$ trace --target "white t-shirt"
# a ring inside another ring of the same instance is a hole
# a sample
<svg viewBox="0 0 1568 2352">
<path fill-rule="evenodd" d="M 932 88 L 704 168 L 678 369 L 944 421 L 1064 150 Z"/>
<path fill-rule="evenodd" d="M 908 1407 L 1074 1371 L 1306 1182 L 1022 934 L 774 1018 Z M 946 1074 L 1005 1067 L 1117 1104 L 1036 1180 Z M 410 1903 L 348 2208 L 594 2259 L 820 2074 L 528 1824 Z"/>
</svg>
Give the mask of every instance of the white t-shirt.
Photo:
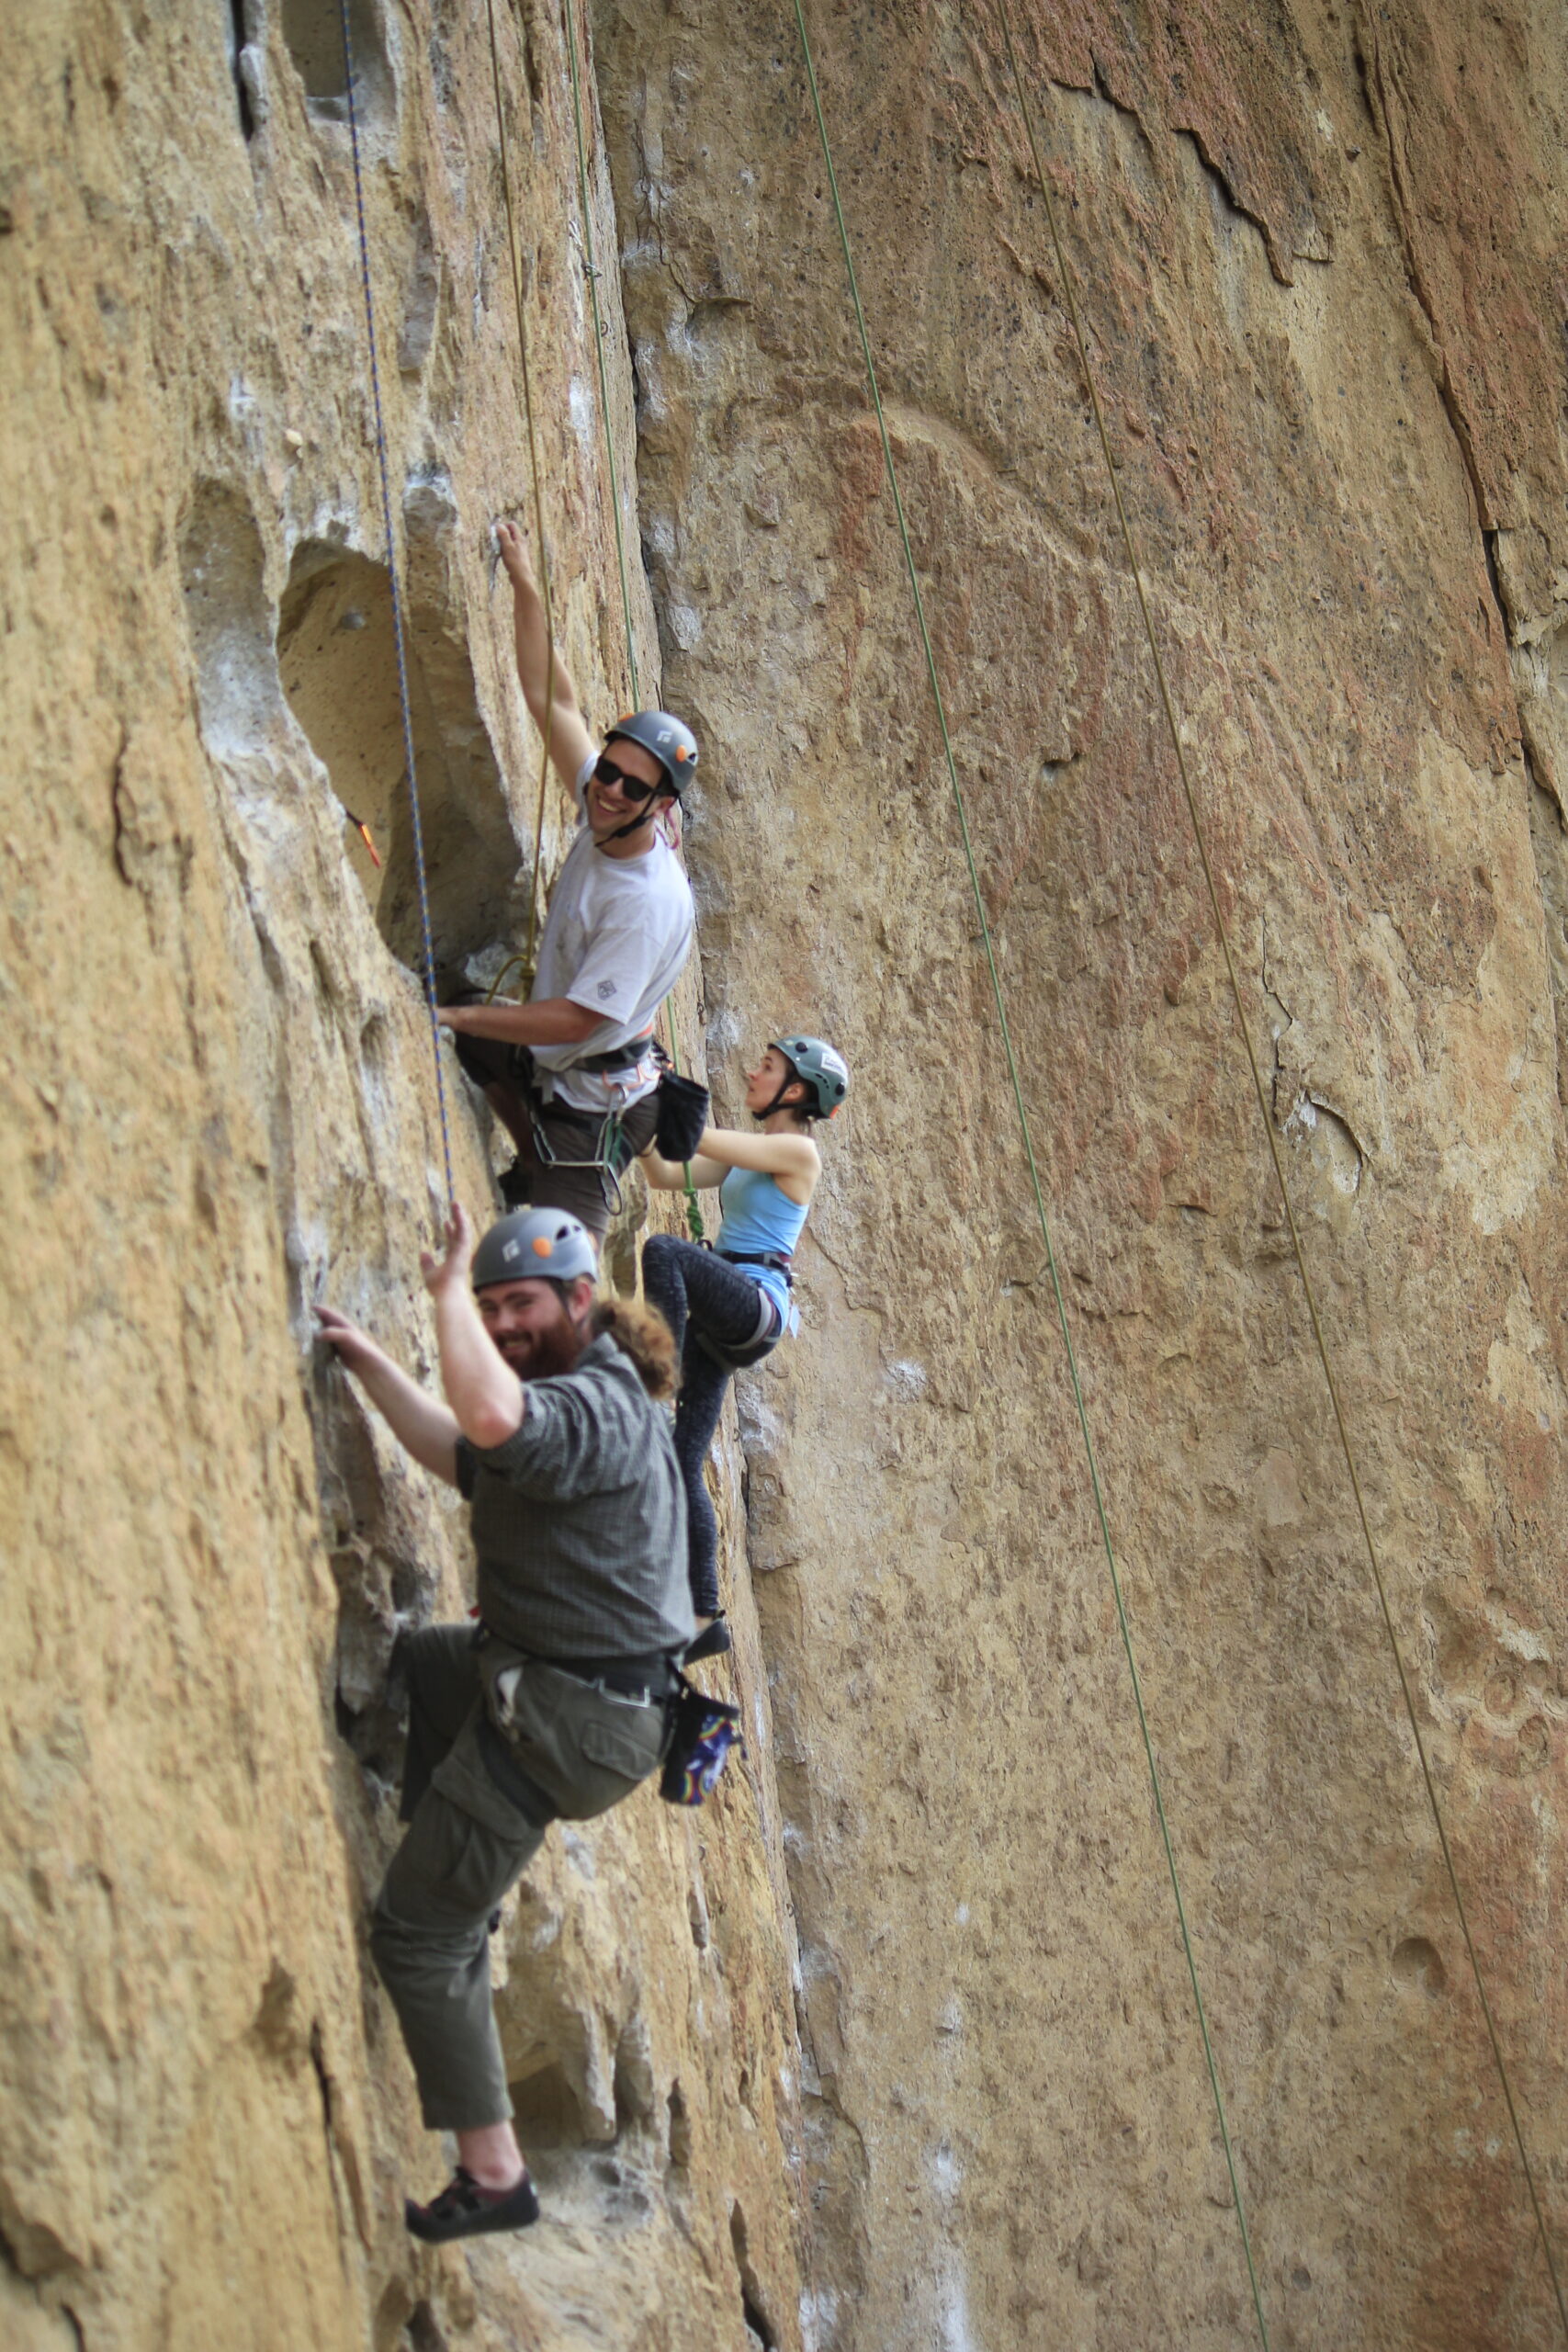
<svg viewBox="0 0 1568 2352">
<path fill-rule="evenodd" d="M 652 1091 L 659 1075 L 651 1055 L 652 1026 L 660 1006 L 684 967 L 694 937 L 694 911 L 690 888 L 676 854 L 658 833 L 647 853 L 619 860 L 598 852 L 585 817 L 552 892 L 540 943 L 533 1001 L 565 998 L 604 1017 L 582 1042 L 533 1047 L 542 1092 L 577 1109 L 600 1112 L 626 1107 Z M 577 1070 L 574 1064 L 646 1037 L 649 1048 L 636 1068 L 615 1075 Z M 589 759 L 577 778 L 579 810 L 595 758 Z"/>
</svg>

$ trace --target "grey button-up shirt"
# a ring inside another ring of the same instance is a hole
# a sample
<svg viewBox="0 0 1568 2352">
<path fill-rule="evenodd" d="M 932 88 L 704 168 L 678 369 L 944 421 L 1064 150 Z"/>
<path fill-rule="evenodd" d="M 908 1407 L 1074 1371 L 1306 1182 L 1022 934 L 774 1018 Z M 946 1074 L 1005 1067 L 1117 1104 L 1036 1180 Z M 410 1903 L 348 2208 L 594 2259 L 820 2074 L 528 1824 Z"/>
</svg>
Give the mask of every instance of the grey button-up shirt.
<svg viewBox="0 0 1568 2352">
<path fill-rule="evenodd" d="M 687 1578 L 685 1501 L 666 1412 L 648 1396 L 633 1363 L 606 1334 L 590 1343 L 570 1373 L 527 1385 L 525 1416 L 518 1431 L 496 1447 L 481 1449 L 459 1439 L 457 1460 L 458 1487 L 470 1503 L 480 1615 L 502 1639 L 537 1657 L 564 1659 L 633 1657 L 683 1647 L 695 1632 Z"/>
</svg>

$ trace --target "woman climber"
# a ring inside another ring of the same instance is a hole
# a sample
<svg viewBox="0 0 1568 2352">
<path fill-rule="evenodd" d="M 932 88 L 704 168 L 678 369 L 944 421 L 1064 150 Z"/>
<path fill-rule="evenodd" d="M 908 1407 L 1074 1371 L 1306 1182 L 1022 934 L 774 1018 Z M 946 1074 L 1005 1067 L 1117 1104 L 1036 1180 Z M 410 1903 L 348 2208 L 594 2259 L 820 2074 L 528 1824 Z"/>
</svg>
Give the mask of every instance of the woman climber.
<svg viewBox="0 0 1568 2352">
<path fill-rule="evenodd" d="M 704 1467 L 731 1374 L 762 1360 L 796 1320 L 790 1298 L 792 1260 L 821 1170 L 820 1155 L 809 1130 L 816 1120 L 831 1117 L 848 1092 L 848 1067 L 835 1048 L 818 1038 L 793 1034 L 774 1040 L 748 1079 L 744 1107 L 760 1123 L 760 1134 L 707 1126 L 690 1166 L 689 1182 L 698 1188 L 719 1188 L 723 1221 L 712 1250 L 670 1234 L 651 1234 L 643 1246 L 642 1267 L 646 1298 L 664 1315 L 682 1354 L 682 1382 L 677 1404 L 674 1440 L 688 1502 L 688 1572 L 700 1631 L 686 1654 L 688 1660 L 716 1655 L 731 1648 L 716 1582 L 717 1525 L 704 1481 Z M 686 1169 L 649 1149 L 640 1159 L 649 1181 L 660 1190 L 680 1190 L 689 1180 Z"/>
</svg>

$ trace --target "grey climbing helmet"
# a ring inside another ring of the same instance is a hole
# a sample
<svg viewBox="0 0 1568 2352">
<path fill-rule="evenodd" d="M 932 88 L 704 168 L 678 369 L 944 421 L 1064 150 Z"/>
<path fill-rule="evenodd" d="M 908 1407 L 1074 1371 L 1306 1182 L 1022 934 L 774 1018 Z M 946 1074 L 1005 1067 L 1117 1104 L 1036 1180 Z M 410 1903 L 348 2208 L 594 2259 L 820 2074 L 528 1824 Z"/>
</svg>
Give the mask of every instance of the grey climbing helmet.
<svg viewBox="0 0 1568 2352">
<path fill-rule="evenodd" d="M 624 715 L 608 731 L 607 743 L 618 738 L 635 742 L 651 753 L 663 768 L 670 790 L 678 799 L 699 762 L 699 747 L 693 732 L 682 720 L 661 710 L 649 710 Z"/>
<path fill-rule="evenodd" d="M 598 1278 L 597 1252 L 586 1228 L 575 1216 L 558 1209 L 535 1208 L 513 1212 L 493 1225 L 479 1242 L 472 1262 L 471 1282 L 476 1292 L 488 1286 L 533 1279 L 567 1283 L 582 1276 Z"/>
<path fill-rule="evenodd" d="M 848 1091 L 849 1073 L 845 1059 L 831 1045 L 818 1037 L 788 1034 L 770 1041 L 771 1046 L 784 1056 L 796 1077 L 806 1084 L 814 1096 L 818 1114 L 829 1119 L 844 1101 Z"/>
</svg>

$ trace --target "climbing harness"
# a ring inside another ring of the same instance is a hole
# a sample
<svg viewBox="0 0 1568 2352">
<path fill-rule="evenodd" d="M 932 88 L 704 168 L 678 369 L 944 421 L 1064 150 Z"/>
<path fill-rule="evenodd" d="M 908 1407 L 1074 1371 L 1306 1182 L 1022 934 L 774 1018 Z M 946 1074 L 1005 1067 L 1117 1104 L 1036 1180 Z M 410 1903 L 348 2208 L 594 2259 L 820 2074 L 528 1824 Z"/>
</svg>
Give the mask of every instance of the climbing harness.
<svg viewBox="0 0 1568 2352">
<path fill-rule="evenodd" d="M 536 803 L 526 944 L 523 956 L 511 960 L 522 969 L 522 997 L 527 998 L 534 977 L 539 879 L 545 813 L 554 720 L 554 672 L 556 654 L 551 572 L 545 532 L 542 479 L 535 412 L 520 252 L 517 240 L 493 0 L 485 0 L 498 141 L 520 360 L 519 386 L 529 453 L 536 546 L 547 650 L 546 710 Z"/>
<path fill-rule="evenodd" d="M 612 1217 L 619 1214 L 625 1201 L 619 1176 L 625 1162 L 616 1163 L 625 1131 L 622 1114 L 613 1109 L 606 1114 L 597 1132 L 592 1155 L 583 1159 L 561 1159 L 551 1147 L 547 1134 L 536 1115 L 530 1118 L 535 1153 L 541 1166 L 565 1170 L 597 1170 L 602 1194 Z"/>
<path fill-rule="evenodd" d="M 1568 2308 L 1468 1916 L 1392 1609 L 1343 1404 L 1341 1400 L 1246 1009 L 1184 744 L 1150 607 L 1142 566 L 1122 492 L 1053 198 L 1013 39 L 1009 0 L 996 0 L 1011 75 L 1043 205 L 1051 245 L 1092 412 L 1127 562 L 1138 604 L 1253 1087 L 1290 1235 L 1293 1256 L 1346 1467 L 1377 1600 L 1447 1877 L 1564 2336 L 1568 2339 Z"/>
<path fill-rule="evenodd" d="M 450 1135 L 443 1070 L 428 893 L 396 547 L 394 539 L 386 438 L 379 383 L 371 274 L 365 210 L 348 0 L 339 0 L 361 273 L 366 315 L 378 460 L 401 719 L 412 818 L 412 834 L 421 921 L 424 988 L 431 1035 L 448 1205 L 455 1204 Z"/>
<path fill-rule="evenodd" d="M 575 134 L 585 271 L 589 291 L 601 394 L 601 420 L 607 463 L 631 696 L 635 707 L 640 696 L 618 480 L 611 420 L 608 378 L 604 352 L 604 325 L 601 316 L 594 252 L 573 0 L 563 0 Z M 701 1243 L 706 1231 L 688 1161 L 684 1163 L 684 1199 L 690 1238 Z M 673 1009 L 667 1003 L 671 1062 L 677 1078 L 682 1074 Z"/>
<path fill-rule="evenodd" d="M 1269 2337 L 1238 2177 L 1198 1971 L 1105 1502 L 998 969 L 991 928 L 971 840 L 966 811 L 877 379 L 801 0 L 792 1 L 858 332 L 867 384 L 880 435 L 886 479 L 895 512 L 950 782 L 1047 1266 L 1111 1586 L 1175 1905 L 1259 2338 L 1268 2352 Z"/>
</svg>

